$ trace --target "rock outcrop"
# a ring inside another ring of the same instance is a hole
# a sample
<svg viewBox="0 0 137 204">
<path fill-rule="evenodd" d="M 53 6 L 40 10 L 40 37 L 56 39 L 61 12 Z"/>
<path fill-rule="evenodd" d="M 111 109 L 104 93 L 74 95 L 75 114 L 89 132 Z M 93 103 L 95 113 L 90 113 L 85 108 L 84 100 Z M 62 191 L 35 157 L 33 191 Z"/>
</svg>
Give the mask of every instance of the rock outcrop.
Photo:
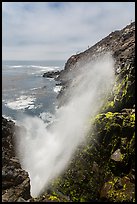
<svg viewBox="0 0 137 204">
<path fill-rule="evenodd" d="M 30 183 L 28 175 L 28 173 L 24 171 L 21 167 L 18 159 L 15 154 L 14 142 L 15 130 L 15 124 L 11 121 L 9 121 L 2 117 L 2 202 L 17 202 L 19 198 L 23 198 L 27 201 L 30 197 Z"/>
<path fill-rule="evenodd" d="M 47 71 L 49 72 L 45 72 L 43 75 L 43 77 L 51 78 L 55 78 L 55 79 L 59 76 L 60 72 L 61 71 Z"/>
<path fill-rule="evenodd" d="M 43 202 L 51 201 L 62 202 L 72 201 L 81 202 L 85 201 L 92 202 L 135 202 L 135 23 L 132 23 L 121 30 L 113 32 L 96 44 L 84 52 L 70 57 L 65 66 L 64 70 L 62 70 L 57 78 L 63 86 L 58 98 L 60 106 L 67 101 L 66 92 L 67 87 L 74 77 L 73 72 L 74 69 L 80 69 L 85 63 L 89 62 L 97 56 L 107 51 L 111 52 L 115 60 L 115 68 L 116 80 L 112 91 L 102 108 L 101 112 L 96 117 L 91 119 L 91 127 L 92 127 L 87 136 L 87 145 L 79 148 L 65 173 L 61 176 L 52 184 L 52 188 L 47 192 L 36 199 L 31 198 L 30 193 L 30 187 L 28 175 L 24 170 L 22 170 L 17 157 L 15 157 L 13 140 L 15 132 L 13 122 L 7 120 L 2 117 L 2 201 L 12 201 L 19 202 L 23 201 L 38 202 L 42 201 Z"/>
<path fill-rule="evenodd" d="M 109 100 L 106 108 L 110 107 L 110 110 L 114 107 L 120 110 L 121 109 L 125 107 L 129 107 L 129 108 L 135 104 L 135 71 L 134 67 L 135 61 L 135 23 L 131 23 L 131 24 L 127 26 L 121 30 L 110 33 L 109 35 L 93 46 L 87 50 L 79 54 L 71 56 L 66 63 L 65 66 L 64 70 L 62 70 L 57 80 L 60 80 L 64 85 L 58 97 L 59 102 L 61 107 L 61 105 L 67 100 L 66 94 L 67 96 L 66 91 L 67 87 L 73 78 L 74 76 L 74 70 L 78 69 L 78 70 L 82 68 L 83 65 L 91 61 L 95 58 L 102 53 L 105 53 L 106 51 L 110 51 L 115 60 L 115 72 L 117 76 L 116 86 L 115 90 L 115 94 L 113 94 Z"/>
</svg>

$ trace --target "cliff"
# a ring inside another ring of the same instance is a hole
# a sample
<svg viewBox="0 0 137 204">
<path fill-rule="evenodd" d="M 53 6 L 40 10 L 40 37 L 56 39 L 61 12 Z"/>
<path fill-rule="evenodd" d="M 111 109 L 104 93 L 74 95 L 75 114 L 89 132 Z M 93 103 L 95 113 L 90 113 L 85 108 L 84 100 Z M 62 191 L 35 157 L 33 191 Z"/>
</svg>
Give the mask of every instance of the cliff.
<svg viewBox="0 0 137 204">
<path fill-rule="evenodd" d="M 63 202 L 72 201 L 81 202 L 85 201 L 116 202 L 135 202 L 135 23 L 132 23 L 121 30 L 110 33 L 108 36 L 87 50 L 79 54 L 71 56 L 66 63 L 64 69 L 59 75 L 58 80 L 62 83 L 63 87 L 58 97 L 59 103 L 59 107 L 67 101 L 67 87 L 70 82 L 74 78 L 73 71 L 75 69 L 79 70 L 85 63 L 89 62 L 97 56 L 107 51 L 111 52 L 115 60 L 115 68 L 116 80 L 112 91 L 106 102 L 102 108 L 101 113 L 91 120 L 92 131 L 89 132 L 88 137 L 88 143 L 85 147 L 78 149 L 66 172 L 53 183 L 53 189 L 51 189 L 43 195 L 36 199 L 31 198 L 30 193 L 30 187 L 28 175 L 25 171 L 21 169 L 18 159 L 15 155 L 14 146 L 15 124 L 11 121 L 2 118 L 2 201 L 12 201 L 19 202 L 23 201 L 36 202 L 45 202 L 50 201 Z"/>
<path fill-rule="evenodd" d="M 135 103 L 135 83 L 134 79 L 135 73 L 134 65 L 135 57 L 135 23 L 131 23 L 131 24 L 127 26 L 121 30 L 110 33 L 109 35 L 93 46 L 87 50 L 77 55 L 74 55 L 69 58 L 65 65 L 64 71 L 63 69 L 57 79 L 61 81 L 64 86 L 58 97 L 60 105 L 61 105 L 65 102 L 67 94 L 65 92 L 67 87 L 70 82 L 74 77 L 73 72 L 77 69 L 81 69 L 83 65 L 92 60 L 102 53 L 105 53 L 106 51 L 110 51 L 115 60 L 115 72 L 117 76 L 117 81 L 119 84 L 119 86 L 117 86 L 117 89 L 113 95 L 113 97 L 115 96 L 115 99 L 113 98 L 114 105 L 116 109 L 116 107 L 120 109 L 123 107 L 127 107 L 125 108 L 132 107 Z M 132 84 L 128 86 L 127 82 L 129 83 L 131 80 Z M 130 97 L 126 98 L 126 93 Z M 124 97 L 121 97 L 121 94 L 124 94 Z M 119 96 L 121 101 L 120 103 L 119 98 Z M 110 103 L 111 105 L 112 107 L 112 103 Z M 125 90 L 130 89 L 127 91 Z"/>
<path fill-rule="evenodd" d="M 60 106 L 66 102 L 67 94 L 66 89 L 73 77 L 73 69 L 80 69 L 83 65 L 102 53 L 110 51 L 115 61 L 115 72 L 116 78 L 113 89 L 110 95 L 106 100 L 106 102 L 102 108 L 101 113 L 97 115 L 95 119 L 91 121 L 91 127 L 93 124 L 93 129 L 88 136 L 88 145 L 83 150 L 79 149 L 76 154 L 67 171 L 64 175 L 58 182 L 59 189 L 65 194 L 69 195 L 73 201 L 86 201 L 115 202 L 126 202 L 135 201 L 135 23 L 132 23 L 121 30 L 113 32 L 105 38 L 84 52 L 69 58 L 63 70 L 58 78 L 60 80 L 65 84 L 58 97 Z"/>
</svg>

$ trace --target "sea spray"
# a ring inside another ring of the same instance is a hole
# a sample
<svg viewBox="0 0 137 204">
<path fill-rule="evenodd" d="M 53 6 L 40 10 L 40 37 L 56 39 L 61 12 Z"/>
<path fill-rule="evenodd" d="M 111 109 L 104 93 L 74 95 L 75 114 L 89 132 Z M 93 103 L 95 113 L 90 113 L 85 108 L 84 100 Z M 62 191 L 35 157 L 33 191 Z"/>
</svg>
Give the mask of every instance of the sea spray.
<svg viewBox="0 0 137 204">
<path fill-rule="evenodd" d="M 114 61 L 110 53 L 105 54 L 105 55 L 98 57 L 90 62 L 79 68 L 80 69 L 73 70 L 73 75 L 75 76 L 66 91 L 68 94 L 67 102 L 55 112 L 55 121 L 48 126 L 38 117 L 31 117 L 25 116 L 22 120 L 22 125 L 24 126 L 24 130 L 21 130 L 18 134 L 16 140 L 16 145 L 17 153 L 19 157 L 22 168 L 28 172 L 30 178 L 31 192 L 32 197 L 36 197 L 40 195 L 48 186 L 54 179 L 66 170 L 71 159 L 77 148 L 80 144 L 86 140 L 86 136 L 88 131 L 90 127 L 90 122 L 89 124 L 90 117 L 94 117 L 100 110 L 101 106 L 102 106 L 107 95 L 111 90 L 113 85 L 115 76 L 114 71 Z"/>
</svg>

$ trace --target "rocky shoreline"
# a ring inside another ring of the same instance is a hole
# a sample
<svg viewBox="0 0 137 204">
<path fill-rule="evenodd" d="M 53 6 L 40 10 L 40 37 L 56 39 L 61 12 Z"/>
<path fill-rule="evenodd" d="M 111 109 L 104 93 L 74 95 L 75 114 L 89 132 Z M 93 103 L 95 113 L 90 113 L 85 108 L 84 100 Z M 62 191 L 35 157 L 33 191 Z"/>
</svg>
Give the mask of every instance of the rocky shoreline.
<svg viewBox="0 0 137 204">
<path fill-rule="evenodd" d="M 82 150 L 78 149 L 75 156 L 68 169 L 63 176 L 59 177 L 53 185 L 53 188 L 39 197 L 35 199 L 30 196 L 30 183 L 28 173 L 21 168 L 18 158 L 16 157 L 14 145 L 15 129 L 15 123 L 2 117 L 2 202 L 70 202 L 68 201 L 77 202 L 92 201 L 103 202 L 135 202 L 135 23 L 130 24 L 121 30 L 113 32 L 96 44 L 84 52 L 70 57 L 66 63 L 65 68 L 59 73 L 48 73 L 43 77 L 54 77 L 63 86 L 61 91 L 58 96 L 60 106 L 65 103 L 67 99 L 66 95 L 67 95 L 66 89 L 73 77 L 73 69 L 80 69 L 84 63 L 90 62 L 94 58 L 104 52 L 111 51 L 115 60 L 115 66 L 116 80 L 114 88 L 110 96 L 103 107 L 101 113 L 96 116 L 94 120 L 91 121 L 94 131 L 89 132 L 88 139 L 88 144 Z"/>
</svg>

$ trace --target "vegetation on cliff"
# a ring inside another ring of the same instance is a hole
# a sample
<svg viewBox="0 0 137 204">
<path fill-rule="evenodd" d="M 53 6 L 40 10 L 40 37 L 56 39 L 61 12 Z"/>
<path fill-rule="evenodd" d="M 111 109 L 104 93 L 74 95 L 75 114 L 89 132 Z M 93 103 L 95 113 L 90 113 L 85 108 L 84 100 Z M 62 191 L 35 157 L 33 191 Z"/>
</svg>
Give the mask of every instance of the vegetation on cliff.
<svg viewBox="0 0 137 204">
<path fill-rule="evenodd" d="M 133 23 L 119 31 L 114 32 L 92 47 L 84 52 L 70 58 L 67 63 L 65 69 L 60 76 L 60 80 L 65 81 L 67 88 L 67 75 L 70 76 L 71 69 L 77 69 L 77 62 L 82 63 L 88 61 L 100 52 L 111 50 L 115 60 L 115 68 L 116 80 L 112 91 L 102 108 L 100 114 L 96 116 L 96 118 L 91 120 L 91 132 L 89 132 L 87 145 L 83 148 L 78 150 L 68 169 L 62 177 L 58 181 L 58 186 L 59 190 L 70 197 L 74 201 L 85 201 L 124 202 L 135 202 L 135 62 L 135 24 Z M 63 96 L 65 92 L 65 86 L 60 95 L 60 104 L 65 103 Z"/>
</svg>

